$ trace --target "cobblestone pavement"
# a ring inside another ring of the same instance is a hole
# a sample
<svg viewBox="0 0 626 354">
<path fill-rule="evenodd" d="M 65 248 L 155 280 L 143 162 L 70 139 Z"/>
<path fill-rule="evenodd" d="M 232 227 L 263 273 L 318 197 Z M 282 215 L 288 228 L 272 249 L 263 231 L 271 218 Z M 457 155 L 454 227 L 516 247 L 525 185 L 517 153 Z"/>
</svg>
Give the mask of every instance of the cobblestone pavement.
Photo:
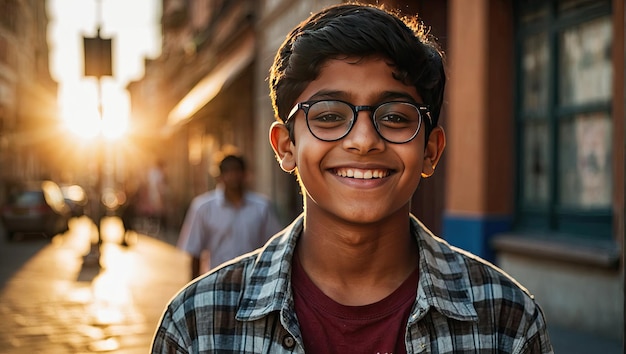
<svg viewBox="0 0 626 354">
<path fill-rule="evenodd" d="M 188 256 L 167 243 L 149 236 L 137 235 L 125 246 L 121 245 L 123 230 L 119 219 L 109 218 L 103 221 L 103 241 L 98 264 L 90 245 L 93 236 L 97 239 L 96 226 L 85 217 L 72 220 L 69 231 L 50 240 L 35 236 L 12 242 L 0 241 L 0 314 L 0 354 L 44 353 L 48 354 L 87 353 L 147 353 L 160 316 L 167 301 L 188 281 L 189 267 Z"/>
</svg>

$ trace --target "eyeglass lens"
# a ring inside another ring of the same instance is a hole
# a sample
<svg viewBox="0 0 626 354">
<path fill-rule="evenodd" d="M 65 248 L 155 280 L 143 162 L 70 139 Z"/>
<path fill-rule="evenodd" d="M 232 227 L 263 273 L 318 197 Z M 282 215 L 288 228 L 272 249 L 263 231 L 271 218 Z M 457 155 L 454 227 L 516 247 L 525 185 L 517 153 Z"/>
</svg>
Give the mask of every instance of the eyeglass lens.
<svg viewBox="0 0 626 354">
<path fill-rule="evenodd" d="M 321 140 L 330 141 L 341 139 L 349 132 L 353 125 L 356 118 L 355 109 L 351 106 L 344 102 L 338 101 L 320 101 L 312 104 L 309 108 L 307 114 L 307 123 L 312 134 Z M 420 113 L 416 106 L 409 103 L 399 102 L 390 102 L 378 106 L 373 113 L 373 121 L 376 129 L 383 138 L 391 142 L 402 143 L 409 141 L 417 134 L 421 124 L 421 118 Z"/>
</svg>

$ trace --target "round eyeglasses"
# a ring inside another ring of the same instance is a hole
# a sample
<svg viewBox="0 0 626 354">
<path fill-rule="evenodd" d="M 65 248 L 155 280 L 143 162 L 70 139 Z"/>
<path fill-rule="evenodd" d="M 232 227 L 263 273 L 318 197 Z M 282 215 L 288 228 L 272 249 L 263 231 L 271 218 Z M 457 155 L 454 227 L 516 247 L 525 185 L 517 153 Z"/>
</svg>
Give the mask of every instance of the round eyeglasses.
<svg viewBox="0 0 626 354">
<path fill-rule="evenodd" d="M 427 105 L 416 105 L 408 102 L 396 101 L 387 102 L 374 106 L 355 106 L 347 102 L 339 100 L 316 100 L 302 102 L 294 106 L 284 124 L 287 124 L 301 108 L 305 114 L 307 126 L 312 135 L 320 140 L 329 142 L 339 140 L 348 135 L 354 125 L 359 111 L 372 111 L 371 119 L 378 134 L 385 140 L 392 143 L 400 144 L 409 142 L 417 136 L 422 123 L 422 114 L 426 116 L 430 123 L 430 114 Z"/>
</svg>

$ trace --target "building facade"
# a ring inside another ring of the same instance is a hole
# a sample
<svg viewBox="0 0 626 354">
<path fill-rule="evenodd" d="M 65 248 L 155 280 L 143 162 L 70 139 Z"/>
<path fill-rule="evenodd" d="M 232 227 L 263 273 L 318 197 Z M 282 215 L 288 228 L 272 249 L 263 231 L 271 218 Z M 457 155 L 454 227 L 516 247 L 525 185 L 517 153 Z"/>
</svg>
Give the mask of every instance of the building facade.
<svg viewBox="0 0 626 354">
<path fill-rule="evenodd" d="M 443 217 L 443 236 L 452 243 L 494 261 L 528 287 L 543 306 L 548 319 L 551 323 L 621 339 L 624 332 L 624 109 L 624 1 L 589 1 L 579 0 L 543 1 L 451 0 L 449 4 L 449 73 L 447 131 L 449 144 L 446 152 L 448 173 L 446 177 L 445 211 Z"/>
<path fill-rule="evenodd" d="M 57 114 L 57 85 L 50 75 L 48 58 L 46 1 L 2 0 L 0 4 L 0 203 L 4 201 L 7 191 L 12 184 L 25 180 L 47 178 L 54 172 L 54 166 L 48 163 L 46 152 L 54 144 Z"/>
<path fill-rule="evenodd" d="M 413 199 L 413 212 L 440 236 L 501 266 L 528 287 L 542 305 L 550 323 L 618 338 L 624 332 L 624 110 L 624 48 L 625 36 L 623 0 L 453 0 L 419 1 L 378 1 L 408 14 L 420 14 L 446 52 L 448 75 L 447 95 L 441 118 L 448 142 L 444 156 L 434 176 L 423 181 Z M 274 54 L 290 29 L 314 11 L 338 1 L 254 0 L 226 1 L 163 0 L 163 55 L 146 63 L 146 77 L 129 85 L 134 121 L 154 153 L 165 159 L 172 190 L 172 221 L 181 222 L 191 197 L 213 186 L 217 158 L 228 151 L 238 151 L 251 162 L 251 187 L 273 199 L 285 223 L 301 211 L 301 195 L 294 177 L 281 171 L 267 140 L 269 125 L 274 121 L 267 80 Z"/>
</svg>

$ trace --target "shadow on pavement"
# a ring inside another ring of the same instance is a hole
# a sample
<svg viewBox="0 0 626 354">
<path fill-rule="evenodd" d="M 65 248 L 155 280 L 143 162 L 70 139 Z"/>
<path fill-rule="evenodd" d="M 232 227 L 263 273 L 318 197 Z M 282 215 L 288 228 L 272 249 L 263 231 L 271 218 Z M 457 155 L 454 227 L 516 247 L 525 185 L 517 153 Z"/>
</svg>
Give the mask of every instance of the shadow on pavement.
<svg viewBox="0 0 626 354">
<path fill-rule="evenodd" d="M 32 234 L 20 235 L 15 241 L 9 241 L 3 229 L 0 229 L 0 292 L 4 288 L 6 284 L 14 275 L 18 271 L 32 258 L 45 247 L 50 244 L 50 238 L 44 236 L 39 234 Z"/>
<path fill-rule="evenodd" d="M 92 282 L 101 272 L 101 268 L 97 267 L 99 266 L 89 265 L 83 262 L 83 266 L 82 266 L 80 271 L 78 274 L 76 281 L 79 282 Z"/>
</svg>

